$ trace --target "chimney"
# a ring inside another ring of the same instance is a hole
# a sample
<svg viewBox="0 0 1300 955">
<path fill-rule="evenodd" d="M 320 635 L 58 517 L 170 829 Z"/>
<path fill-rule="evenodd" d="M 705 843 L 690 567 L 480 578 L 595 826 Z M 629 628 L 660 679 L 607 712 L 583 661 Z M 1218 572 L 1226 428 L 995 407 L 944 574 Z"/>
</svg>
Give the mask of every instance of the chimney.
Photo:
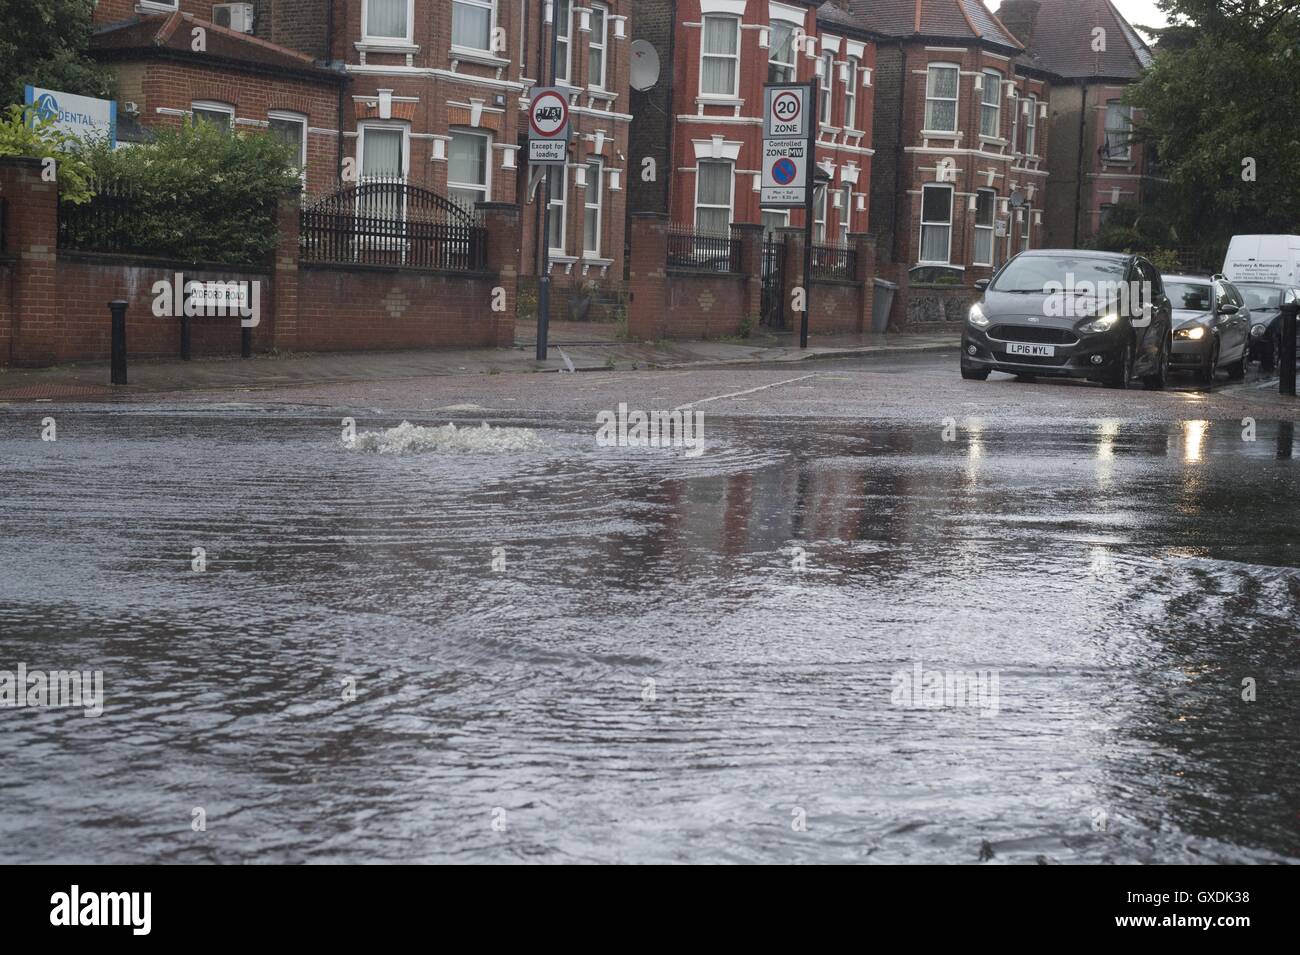
<svg viewBox="0 0 1300 955">
<path fill-rule="evenodd" d="M 998 18 L 1021 42 L 1027 48 L 1032 48 L 1032 41 L 1040 6 L 1038 0 L 1004 0 L 996 14 Z"/>
</svg>

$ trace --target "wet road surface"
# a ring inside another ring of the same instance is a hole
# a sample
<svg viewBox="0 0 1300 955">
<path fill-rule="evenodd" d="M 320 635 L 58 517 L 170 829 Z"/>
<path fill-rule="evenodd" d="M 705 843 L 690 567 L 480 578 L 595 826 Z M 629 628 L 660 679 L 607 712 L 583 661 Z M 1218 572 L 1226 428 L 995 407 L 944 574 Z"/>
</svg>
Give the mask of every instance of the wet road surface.
<svg viewBox="0 0 1300 955">
<path fill-rule="evenodd" d="M 1250 395 L 1112 393 L 1066 385 L 960 382 L 931 363 L 907 377 L 873 367 L 488 378 L 288 392 L 108 406 L 14 405 L 0 410 L 0 668 L 103 670 L 104 714 L 46 708 L 0 709 L 0 862 L 528 861 L 1213 862 L 1293 861 L 1300 853 L 1297 483 L 1293 423 L 1260 415 L 1250 442 L 1237 418 Z M 454 421 L 535 430 L 536 447 L 381 454 L 342 446 L 340 417 L 347 413 L 362 432 Z M 705 413 L 705 451 L 596 446 L 594 414 L 621 401 L 652 411 L 689 402 Z M 981 692 L 925 705 L 899 688 L 927 676 L 979 675 Z M 56 417 L 57 442 L 39 440 L 43 416 Z M 205 549 L 206 571 L 192 570 L 194 547 Z"/>
</svg>

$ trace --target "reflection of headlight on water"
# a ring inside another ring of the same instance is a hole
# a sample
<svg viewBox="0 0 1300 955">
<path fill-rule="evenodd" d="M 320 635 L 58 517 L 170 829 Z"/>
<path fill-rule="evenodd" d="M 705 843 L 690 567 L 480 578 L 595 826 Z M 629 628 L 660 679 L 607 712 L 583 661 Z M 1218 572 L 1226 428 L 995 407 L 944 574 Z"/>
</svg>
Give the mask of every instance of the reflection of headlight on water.
<svg viewBox="0 0 1300 955">
<path fill-rule="evenodd" d="M 1195 463 L 1202 460 L 1202 456 L 1204 441 L 1209 429 L 1209 422 L 1202 420 L 1185 421 L 1183 425 L 1184 437 L 1184 461 L 1188 463 Z"/>
</svg>

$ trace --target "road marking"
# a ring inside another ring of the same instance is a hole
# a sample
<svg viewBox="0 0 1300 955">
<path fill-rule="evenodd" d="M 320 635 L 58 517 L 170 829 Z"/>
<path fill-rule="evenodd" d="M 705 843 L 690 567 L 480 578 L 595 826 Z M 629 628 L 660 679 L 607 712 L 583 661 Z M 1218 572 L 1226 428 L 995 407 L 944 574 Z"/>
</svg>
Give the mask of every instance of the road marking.
<svg viewBox="0 0 1300 955">
<path fill-rule="evenodd" d="M 685 410 L 700 404 L 742 396 L 782 385 L 818 377 L 818 373 L 806 375 L 744 390 L 698 400 L 677 406 L 674 410 Z"/>
</svg>

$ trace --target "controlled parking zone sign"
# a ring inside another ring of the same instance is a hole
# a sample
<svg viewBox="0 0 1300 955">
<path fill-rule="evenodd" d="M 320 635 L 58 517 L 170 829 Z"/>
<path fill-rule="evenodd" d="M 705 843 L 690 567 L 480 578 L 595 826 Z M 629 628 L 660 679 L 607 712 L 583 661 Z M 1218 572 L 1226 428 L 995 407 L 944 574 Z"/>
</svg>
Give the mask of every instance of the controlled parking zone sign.
<svg viewBox="0 0 1300 955">
<path fill-rule="evenodd" d="M 536 165 L 561 166 L 567 163 L 567 149 L 570 133 L 570 116 L 568 99 L 564 91 L 551 87 L 534 89 L 530 99 L 528 115 L 529 121 L 529 162 Z"/>
<path fill-rule="evenodd" d="M 765 102 L 760 205 L 773 208 L 801 208 L 807 205 L 809 184 L 809 160 L 811 153 L 809 109 L 810 88 L 806 85 L 777 84 L 764 87 Z"/>
</svg>

